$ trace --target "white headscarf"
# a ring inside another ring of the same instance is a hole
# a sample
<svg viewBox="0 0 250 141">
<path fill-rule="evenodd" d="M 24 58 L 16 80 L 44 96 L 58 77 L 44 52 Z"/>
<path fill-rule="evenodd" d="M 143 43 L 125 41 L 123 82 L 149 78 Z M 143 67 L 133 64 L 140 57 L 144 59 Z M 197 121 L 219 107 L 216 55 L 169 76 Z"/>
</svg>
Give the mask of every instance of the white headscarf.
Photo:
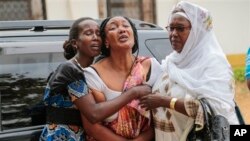
<svg viewBox="0 0 250 141">
<path fill-rule="evenodd" d="M 234 91 L 232 83 L 233 79 L 232 74 L 231 67 L 226 58 L 218 42 L 212 29 L 212 19 L 209 12 L 205 9 L 199 6 L 185 1 L 181 1 L 175 6 L 184 10 L 190 22 L 192 27 L 189 35 L 187 40 L 181 53 L 178 53 L 175 51 L 165 58 L 162 63 L 163 66 L 169 75 L 170 79 L 178 84 L 184 88 L 192 92 L 192 96 L 196 98 L 206 97 L 213 99 L 221 100 L 233 106 L 234 106 L 233 97 L 234 99 Z"/>
</svg>

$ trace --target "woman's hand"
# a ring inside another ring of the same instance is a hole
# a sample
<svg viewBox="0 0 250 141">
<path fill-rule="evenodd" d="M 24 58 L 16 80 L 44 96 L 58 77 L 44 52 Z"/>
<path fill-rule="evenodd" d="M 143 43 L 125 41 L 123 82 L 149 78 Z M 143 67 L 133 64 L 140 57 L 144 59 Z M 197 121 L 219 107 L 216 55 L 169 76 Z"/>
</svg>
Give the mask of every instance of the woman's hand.
<svg viewBox="0 0 250 141">
<path fill-rule="evenodd" d="M 135 86 L 128 90 L 132 90 L 134 95 L 136 95 L 136 97 L 134 98 L 138 99 L 144 96 L 152 93 L 152 89 L 149 85 L 143 84 L 145 85 L 141 85 Z"/>
<path fill-rule="evenodd" d="M 143 108 L 146 108 L 144 109 L 148 110 L 154 109 L 160 107 L 170 108 L 170 104 L 171 100 L 173 97 L 167 96 L 161 96 L 157 94 L 151 94 L 153 95 L 148 95 L 141 98 L 140 101 L 139 105 Z M 185 115 L 189 116 L 186 111 L 184 103 L 184 99 L 178 99 L 175 104 L 175 108 L 174 110 Z"/>
<path fill-rule="evenodd" d="M 167 103 L 166 99 L 163 97 L 155 94 L 151 94 L 151 95 L 144 96 L 140 99 L 140 103 L 139 103 L 141 107 L 146 109 L 147 110 L 155 109 L 156 108 L 160 107 L 164 107 L 167 105 L 163 103 Z"/>
</svg>

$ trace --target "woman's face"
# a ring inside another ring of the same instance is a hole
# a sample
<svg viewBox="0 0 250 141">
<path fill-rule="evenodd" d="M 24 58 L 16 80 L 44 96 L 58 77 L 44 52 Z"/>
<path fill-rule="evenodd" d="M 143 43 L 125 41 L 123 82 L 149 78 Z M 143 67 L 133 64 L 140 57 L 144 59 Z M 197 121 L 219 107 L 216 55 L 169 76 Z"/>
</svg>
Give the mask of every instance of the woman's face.
<svg viewBox="0 0 250 141">
<path fill-rule="evenodd" d="M 91 20 L 86 20 L 81 22 L 80 22 L 78 26 L 79 26 L 79 30 L 80 30 L 78 39 L 76 41 L 79 53 L 85 55 L 85 56 L 94 57 L 100 54 L 101 44 L 102 43 L 100 35 L 99 26 L 95 21 Z"/>
<path fill-rule="evenodd" d="M 123 49 L 129 49 L 131 50 L 135 43 L 134 40 L 134 34 L 132 28 L 130 24 L 125 18 L 121 17 L 114 17 L 110 19 L 106 25 L 105 29 L 106 39 L 105 43 L 106 47 L 110 47 L 112 49 L 110 50 Z"/>
<path fill-rule="evenodd" d="M 182 50 L 185 44 L 190 32 L 191 26 L 190 22 L 187 19 L 180 15 L 176 14 L 177 15 L 173 15 L 170 21 L 169 28 L 169 33 L 170 41 L 172 45 L 173 49 L 179 53 L 181 53 Z"/>
</svg>

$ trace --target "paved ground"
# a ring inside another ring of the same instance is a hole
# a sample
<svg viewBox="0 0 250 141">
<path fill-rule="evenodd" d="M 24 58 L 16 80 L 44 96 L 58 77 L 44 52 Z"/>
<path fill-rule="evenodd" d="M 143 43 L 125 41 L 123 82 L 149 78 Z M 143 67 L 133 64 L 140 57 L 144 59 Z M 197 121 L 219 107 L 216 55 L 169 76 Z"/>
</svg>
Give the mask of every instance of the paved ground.
<svg viewBox="0 0 250 141">
<path fill-rule="evenodd" d="M 246 123 L 246 124 L 250 124 L 250 92 L 247 87 L 246 84 L 246 82 L 236 82 L 236 93 L 235 98 L 237 103 L 240 108 L 241 112 L 243 115 L 244 119 Z"/>
</svg>

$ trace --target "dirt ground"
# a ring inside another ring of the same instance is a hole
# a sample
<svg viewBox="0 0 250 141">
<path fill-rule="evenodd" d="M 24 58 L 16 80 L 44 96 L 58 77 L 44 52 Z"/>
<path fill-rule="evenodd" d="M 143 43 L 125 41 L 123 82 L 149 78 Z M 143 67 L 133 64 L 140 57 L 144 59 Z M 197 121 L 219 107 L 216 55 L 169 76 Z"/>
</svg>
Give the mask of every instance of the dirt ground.
<svg viewBox="0 0 250 141">
<path fill-rule="evenodd" d="M 236 82 L 236 91 L 235 98 L 236 102 L 240 108 L 240 110 L 242 114 L 246 124 L 250 124 L 250 92 L 247 87 L 246 82 Z"/>
</svg>

